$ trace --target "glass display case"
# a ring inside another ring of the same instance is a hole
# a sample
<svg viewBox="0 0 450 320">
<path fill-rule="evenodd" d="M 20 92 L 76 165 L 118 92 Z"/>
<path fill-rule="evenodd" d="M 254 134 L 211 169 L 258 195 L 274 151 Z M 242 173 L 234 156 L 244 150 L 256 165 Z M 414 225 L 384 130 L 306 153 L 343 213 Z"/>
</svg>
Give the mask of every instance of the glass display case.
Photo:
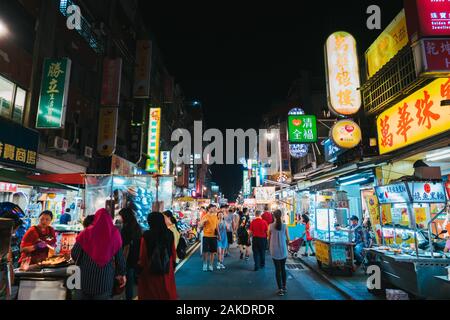
<svg viewBox="0 0 450 320">
<path fill-rule="evenodd" d="M 339 193 L 327 191 L 316 194 L 316 204 L 314 217 L 315 219 L 315 239 L 316 257 L 319 267 L 330 273 L 344 272 L 350 275 L 353 273 L 354 255 L 353 233 L 345 229 L 349 226 L 349 214 L 348 201 L 345 197 L 345 193 Z"/>
<path fill-rule="evenodd" d="M 445 243 L 444 234 L 441 222 L 445 215 L 447 203 L 446 192 L 442 181 L 436 180 L 431 181 L 419 180 L 402 180 L 391 184 L 375 187 L 376 195 L 378 200 L 381 225 L 382 245 L 368 249 L 369 263 L 380 267 L 382 274 L 382 283 L 399 288 L 418 298 L 443 299 L 450 297 L 450 286 L 439 278 L 448 275 L 447 269 L 450 265 L 450 255 L 443 252 Z"/>
</svg>

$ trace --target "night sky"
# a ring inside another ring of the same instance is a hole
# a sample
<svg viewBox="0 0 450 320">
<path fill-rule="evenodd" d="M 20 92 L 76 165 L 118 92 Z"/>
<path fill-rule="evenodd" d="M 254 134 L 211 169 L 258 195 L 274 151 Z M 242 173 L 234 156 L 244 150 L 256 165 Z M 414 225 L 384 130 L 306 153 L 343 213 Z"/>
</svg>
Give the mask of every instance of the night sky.
<svg viewBox="0 0 450 320">
<path fill-rule="evenodd" d="M 181 86 L 188 98 L 197 99 L 203 103 L 206 126 L 223 130 L 227 128 L 259 128 L 260 115 L 269 110 L 274 103 L 282 101 L 286 96 L 292 82 L 300 76 L 300 70 L 307 70 L 313 75 L 325 77 L 323 48 L 326 38 L 335 31 L 348 31 L 355 37 L 358 47 L 358 54 L 361 56 L 382 30 L 367 30 L 366 21 L 369 16 L 365 11 L 369 5 L 376 4 L 380 6 L 383 30 L 404 6 L 402 0 L 367 1 L 361 0 L 321 1 L 301 1 L 295 6 L 273 4 L 264 8 L 261 4 L 252 6 L 232 5 L 222 6 L 224 3 L 210 2 L 211 6 L 189 6 L 155 7 L 154 1 L 142 1 L 140 9 L 145 10 L 146 21 L 156 38 L 167 68 Z M 241 166 L 212 166 L 213 177 L 227 197 L 234 201 L 242 185 Z M 192 5 L 193 1 L 184 3 Z"/>
</svg>

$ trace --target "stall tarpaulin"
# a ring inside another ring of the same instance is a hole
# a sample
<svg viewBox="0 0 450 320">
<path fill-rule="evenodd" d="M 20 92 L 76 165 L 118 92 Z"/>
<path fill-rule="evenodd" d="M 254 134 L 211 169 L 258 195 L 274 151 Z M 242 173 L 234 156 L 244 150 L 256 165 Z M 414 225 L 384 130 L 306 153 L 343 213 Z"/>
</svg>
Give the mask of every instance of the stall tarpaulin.
<svg viewBox="0 0 450 320">
<path fill-rule="evenodd" d="M 168 210 L 172 209 L 173 183 L 173 176 L 133 175 L 128 176 L 108 175 L 86 175 L 85 200 L 86 207 L 85 211 L 87 215 L 94 214 L 98 209 L 103 208 L 110 210 L 114 207 L 114 217 L 121 208 L 129 207 L 135 212 L 138 222 L 144 229 L 148 229 L 147 217 L 151 212 L 158 201 L 160 210 Z"/>
</svg>

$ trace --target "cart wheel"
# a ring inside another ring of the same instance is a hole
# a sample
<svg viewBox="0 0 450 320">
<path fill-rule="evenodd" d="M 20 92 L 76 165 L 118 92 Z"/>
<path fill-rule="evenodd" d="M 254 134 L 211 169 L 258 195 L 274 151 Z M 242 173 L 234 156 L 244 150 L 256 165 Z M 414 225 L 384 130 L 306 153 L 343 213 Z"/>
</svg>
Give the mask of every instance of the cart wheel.
<svg viewBox="0 0 450 320">
<path fill-rule="evenodd" d="M 294 253 L 293 256 L 294 258 L 298 258 L 298 253 Z"/>
<path fill-rule="evenodd" d="M 384 296 L 384 297 L 386 296 L 386 292 L 384 288 L 380 289 L 371 289 L 367 288 L 367 291 L 372 294 L 376 296 L 381 296 L 379 297 Z"/>
</svg>

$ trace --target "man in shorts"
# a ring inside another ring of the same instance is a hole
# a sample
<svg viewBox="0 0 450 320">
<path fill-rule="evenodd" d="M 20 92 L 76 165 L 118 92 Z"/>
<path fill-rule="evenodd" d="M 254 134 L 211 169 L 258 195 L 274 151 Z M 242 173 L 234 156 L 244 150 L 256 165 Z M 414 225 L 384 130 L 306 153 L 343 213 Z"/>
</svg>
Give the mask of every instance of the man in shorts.
<svg viewBox="0 0 450 320">
<path fill-rule="evenodd" d="M 208 212 L 201 221 L 200 224 L 203 228 L 203 243 L 202 247 L 203 257 L 203 271 L 213 271 L 214 259 L 217 252 L 217 240 L 220 240 L 219 226 L 217 214 L 217 208 L 214 206 L 209 206 Z M 209 262 L 209 268 L 208 265 L 208 260 Z"/>
</svg>

